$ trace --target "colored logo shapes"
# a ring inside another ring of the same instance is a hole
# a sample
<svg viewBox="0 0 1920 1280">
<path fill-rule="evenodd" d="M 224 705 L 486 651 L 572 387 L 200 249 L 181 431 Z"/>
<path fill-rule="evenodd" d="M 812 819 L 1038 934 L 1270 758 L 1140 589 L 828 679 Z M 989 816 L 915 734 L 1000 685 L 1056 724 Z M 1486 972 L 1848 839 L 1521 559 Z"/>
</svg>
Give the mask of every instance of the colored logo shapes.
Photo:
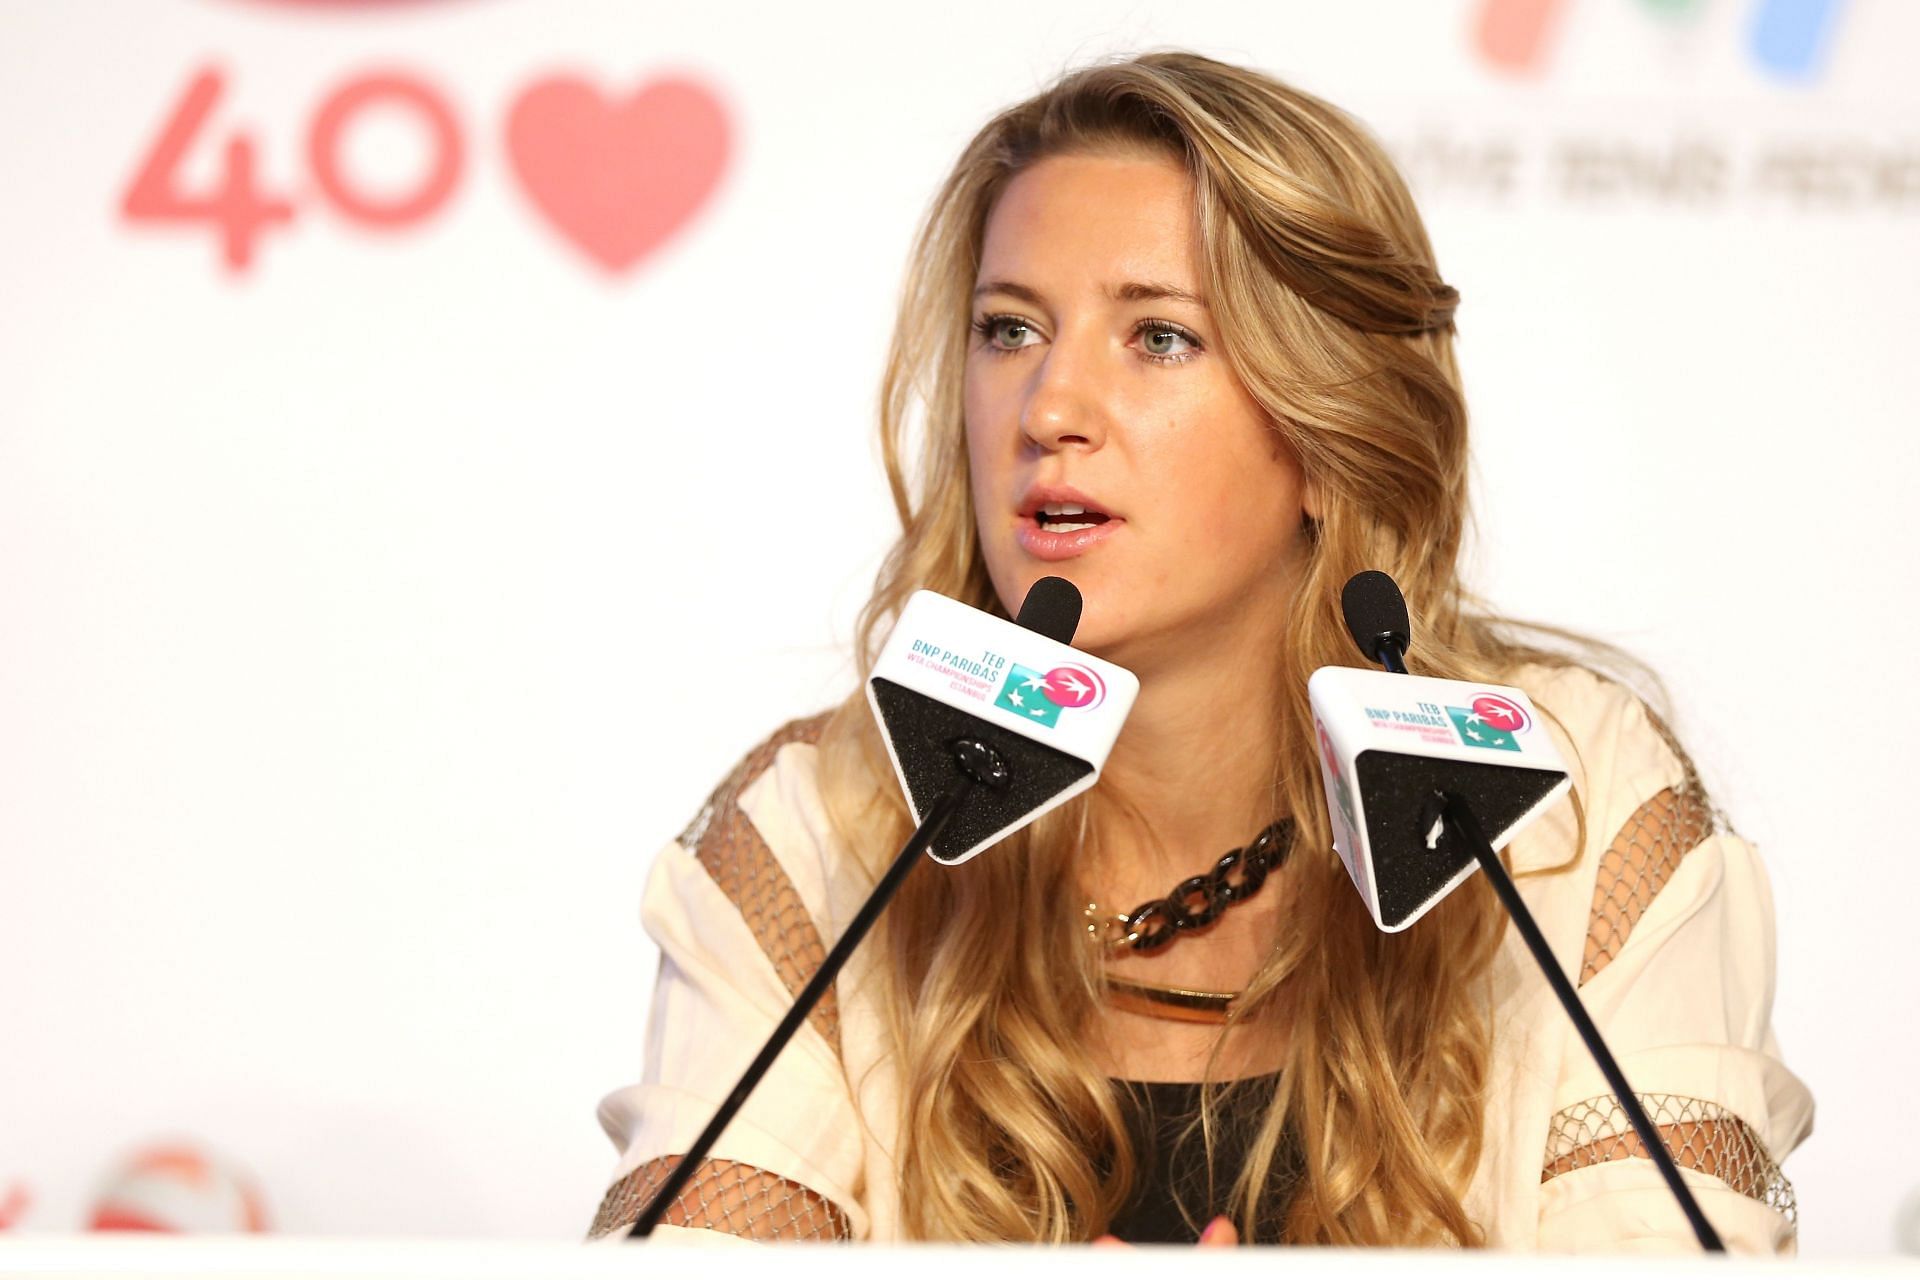
<svg viewBox="0 0 1920 1280">
<path fill-rule="evenodd" d="M 1525 709 L 1511 699 L 1492 693 L 1483 693 L 1473 697 L 1471 712 L 1496 729 L 1516 734 L 1531 728 L 1531 721 Z"/>
<path fill-rule="evenodd" d="M 1512 730 L 1497 727 L 1474 709 L 1449 706 L 1445 708 L 1463 744 L 1473 747 L 1495 750 L 1519 751 L 1520 747 Z"/>
<path fill-rule="evenodd" d="M 1079 664 L 1065 664 L 1043 672 L 1014 663 L 995 702 L 996 706 L 1020 716 L 1026 720 L 1049 727 L 1056 726 L 1062 711 L 1068 709 L 1089 709 L 1099 705 L 1106 696 L 1105 682 L 1095 672 Z"/>
<path fill-rule="evenodd" d="M 1068 664 L 1050 669 L 1044 677 L 1046 682 L 1043 692 L 1046 698 L 1062 708 L 1081 709 L 1097 706 L 1105 697 L 1105 684 L 1096 673 L 1078 664 Z"/>
<path fill-rule="evenodd" d="M 1802 82 L 1814 79 L 1827 61 L 1846 0 L 1753 0 L 1746 24 L 1746 49 L 1756 67 L 1777 79 Z M 1572 5 L 1571 0 L 1482 0 L 1473 22 L 1472 41 L 1480 57 L 1490 65 L 1515 74 L 1537 74 L 1550 62 L 1556 39 Z M 1707 6 L 1700 0 L 1641 0 L 1639 7 L 1653 22 L 1692 23 L 1700 20 Z"/>
<path fill-rule="evenodd" d="M 1046 696 L 1048 675 L 1014 663 L 994 705 L 1026 719 L 1048 727 L 1056 726 L 1062 706 Z"/>
</svg>

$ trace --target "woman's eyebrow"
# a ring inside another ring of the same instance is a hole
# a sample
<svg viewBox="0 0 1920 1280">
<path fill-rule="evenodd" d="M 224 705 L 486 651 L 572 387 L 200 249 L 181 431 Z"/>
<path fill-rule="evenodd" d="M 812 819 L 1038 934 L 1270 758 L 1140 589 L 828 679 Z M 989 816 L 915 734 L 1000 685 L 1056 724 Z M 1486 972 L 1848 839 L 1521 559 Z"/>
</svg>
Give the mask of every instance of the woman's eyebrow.
<svg viewBox="0 0 1920 1280">
<path fill-rule="evenodd" d="M 977 286 L 973 295 L 976 300 L 990 294 L 1002 294 L 1013 297 L 1034 306 L 1045 308 L 1046 302 L 1039 292 L 1028 287 L 1011 281 L 988 281 Z"/>
<path fill-rule="evenodd" d="M 1207 307 L 1205 300 L 1197 294 L 1173 285 L 1155 282 L 1126 282 L 1111 289 L 1110 294 L 1117 301 L 1128 302 L 1158 300 L 1167 300 L 1187 303 L 1203 309 Z"/>
<path fill-rule="evenodd" d="M 1155 282 L 1128 281 L 1108 288 L 1109 296 L 1119 302 L 1166 300 L 1187 303 L 1203 309 L 1208 308 L 1205 299 L 1190 291 L 1170 284 Z M 1034 306 L 1045 307 L 1045 300 L 1039 292 L 1027 286 L 1011 281 L 991 281 L 980 284 L 974 291 L 975 300 L 990 294 L 1001 294 L 1015 298 Z"/>
</svg>

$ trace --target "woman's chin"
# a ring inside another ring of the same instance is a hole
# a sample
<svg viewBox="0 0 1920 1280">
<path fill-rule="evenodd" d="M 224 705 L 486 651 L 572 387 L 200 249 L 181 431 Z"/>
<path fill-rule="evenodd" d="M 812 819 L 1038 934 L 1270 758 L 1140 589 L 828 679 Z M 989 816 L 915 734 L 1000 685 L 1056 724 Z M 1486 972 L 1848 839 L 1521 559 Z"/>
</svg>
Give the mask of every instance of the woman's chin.
<svg viewBox="0 0 1920 1280">
<path fill-rule="evenodd" d="M 1076 629 L 1069 642 L 1075 648 L 1103 659 L 1126 665 L 1116 654 L 1128 652 L 1141 639 L 1141 609 L 1128 601 L 1129 592 L 1103 580 L 1103 575 L 1084 564 L 1036 565 L 1029 562 L 1005 579 L 995 574 L 996 592 L 1009 617 L 1017 617 L 1027 592 L 1042 578 L 1056 575 L 1073 583 L 1082 595 L 1082 612 Z"/>
<path fill-rule="evenodd" d="M 1097 657 L 1124 667 L 1129 665 L 1128 659 L 1138 650 L 1140 637 L 1138 627 L 1112 615 L 1118 611 L 1089 608 L 1084 614 L 1072 642 L 1073 647 Z"/>
</svg>

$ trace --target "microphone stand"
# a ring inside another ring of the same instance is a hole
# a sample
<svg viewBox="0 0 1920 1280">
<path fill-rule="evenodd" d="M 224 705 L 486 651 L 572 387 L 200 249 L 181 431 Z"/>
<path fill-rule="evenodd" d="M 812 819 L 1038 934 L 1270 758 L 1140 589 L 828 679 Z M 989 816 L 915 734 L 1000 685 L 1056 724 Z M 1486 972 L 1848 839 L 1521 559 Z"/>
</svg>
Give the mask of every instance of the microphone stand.
<svg viewBox="0 0 1920 1280">
<path fill-rule="evenodd" d="M 936 800 L 886 872 L 721 1106 L 640 1214 L 628 1233 L 630 1237 L 647 1237 L 690 1180 L 709 1151 L 802 1024 L 831 987 L 838 974 L 907 877 L 977 785 L 1004 790 L 1011 776 L 997 751 L 976 739 L 960 739 L 951 745 L 963 780 Z"/>
<path fill-rule="evenodd" d="M 1627 1115 L 1633 1128 L 1673 1194 L 1703 1250 L 1712 1253 L 1725 1253 L 1725 1246 L 1680 1175 L 1668 1149 L 1641 1104 L 1529 910 L 1467 801 L 1455 792 L 1441 792 L 1443 818 L 1454 835 L 1472 851 L 1539 966 Z"/>
</svg>

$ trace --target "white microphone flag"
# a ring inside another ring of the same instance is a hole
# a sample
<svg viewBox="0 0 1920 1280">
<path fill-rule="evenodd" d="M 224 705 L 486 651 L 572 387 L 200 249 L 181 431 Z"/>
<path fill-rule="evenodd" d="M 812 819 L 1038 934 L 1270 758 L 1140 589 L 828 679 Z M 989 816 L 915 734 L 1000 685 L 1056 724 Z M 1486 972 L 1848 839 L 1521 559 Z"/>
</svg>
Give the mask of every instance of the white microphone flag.
<svg viewBox="0 0 1920 1280">
<path fill-rule="evenodd" d="M 925 590 L 912 594 L 880 654 L 866 689 L 890 756 L 917 822 L 957 776 L 949 747 L 956 736 L 978 736 L 1009 758 L 1014 783 L 1007 793 L 976 792 L 929 852 L 938 862 L 962 863 L 1038 816 L 1094 785 L 1135 699 L 1139 682 L 1131 672 L 1008 620 Z"/>
<path fill-rule="evenodd" d="M 1440 824 L 1439 792 L 1454 792 L 1467 800 L 1497 850 L 1570 788 L 1567 769 L 1526 694 L 1515 688 L 1347 667 L 1322 667 L 1310 677 L 1309 690 L 1335 848 L 1379 928 L 1392 933 L 1409 927 L 1473 872 L 1478 862 Z"/>
</svg>

